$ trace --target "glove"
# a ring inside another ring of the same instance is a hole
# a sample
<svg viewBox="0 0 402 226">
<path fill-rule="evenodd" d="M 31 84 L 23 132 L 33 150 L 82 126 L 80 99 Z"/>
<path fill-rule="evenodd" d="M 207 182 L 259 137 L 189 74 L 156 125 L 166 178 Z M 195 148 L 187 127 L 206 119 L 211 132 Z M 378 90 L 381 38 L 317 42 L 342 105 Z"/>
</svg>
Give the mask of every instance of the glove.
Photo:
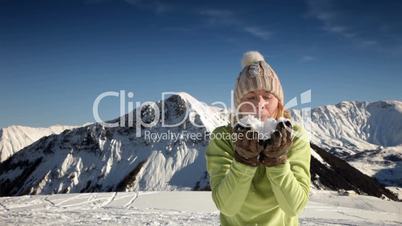
<svg viewBox="0 0 402 226">
<path fill-rule="evenodd" d="M 250 166 L 254 166 L 255 167 L 259 165 L 259 156 L 262 149 L 261 148 L 258 143 L 258 133 L 256 132 L 251 131 L 250 128 L 237 125 L 234 130 L 236 134 L 235 150 L 234 157 L 237 161 Z"/>
<path fill-rule="evenodd" d="M 272 134 L 271 138 L 264 142 L 259 142 L 260 146 L 262 146 L 262 150 L 259 159 L 260 163 L 265 166 L 274 166 L 285 163 L 287 159 L 287 154 L 292 143 L 292 125 L 289 120 L 285 122 L 279 122 L 276 127 L 276 131 Z"/>
</svg>

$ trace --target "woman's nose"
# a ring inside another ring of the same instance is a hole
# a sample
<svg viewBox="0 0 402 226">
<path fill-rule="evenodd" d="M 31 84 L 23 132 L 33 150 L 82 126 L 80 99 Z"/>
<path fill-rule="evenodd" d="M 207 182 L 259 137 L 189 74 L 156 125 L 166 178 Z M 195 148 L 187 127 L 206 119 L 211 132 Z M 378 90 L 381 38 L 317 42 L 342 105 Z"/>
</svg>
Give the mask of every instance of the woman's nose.
<svg viewBox="0 0 402 226">
<path fill-rule="evenodd" d="M 258 105 L 260 108 L 264 108 L 265 104 L 266 104 L 266 100 L 260 95 L 258 97 Z"/>
</svg>

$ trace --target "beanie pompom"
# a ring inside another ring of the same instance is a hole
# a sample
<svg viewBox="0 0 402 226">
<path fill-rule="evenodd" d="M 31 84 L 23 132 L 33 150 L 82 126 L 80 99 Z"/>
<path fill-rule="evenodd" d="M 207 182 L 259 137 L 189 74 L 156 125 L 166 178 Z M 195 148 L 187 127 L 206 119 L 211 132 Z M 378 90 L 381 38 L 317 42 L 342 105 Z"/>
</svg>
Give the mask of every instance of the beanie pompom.
<svg viewBox="0 0 402 226">
<path fill-rule="evenodd" d="M 245 53 L 244 52 L 243 58 L 241 62 L 243 68 L 259 61 L 265 61 L 264 57 L 257 51 L 249 51 Z"/>
</svg>

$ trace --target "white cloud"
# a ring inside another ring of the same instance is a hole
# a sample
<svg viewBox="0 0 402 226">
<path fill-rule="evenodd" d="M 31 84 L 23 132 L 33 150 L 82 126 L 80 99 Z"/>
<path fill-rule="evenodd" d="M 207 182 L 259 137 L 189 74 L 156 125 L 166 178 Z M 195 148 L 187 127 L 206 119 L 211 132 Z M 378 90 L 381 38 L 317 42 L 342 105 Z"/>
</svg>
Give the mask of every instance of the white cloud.
<svg viewBox="0 0 402 226">
<path fill-rule="evenodd" d="M 232 26 L 242 32 L 247 33 L 257 38 L 264 40 L 268 40 L 272 36 L 272 32 L 255 25 L 250 25 L 246 23 L 233 11 L 229 10 L 211 9 L 202 10 L 198 13 L 202 16 L 205 17 L 209 25 L 216 26 Z"/>
<path fill-rule="evenodd" d="M 307 55 L 305 55 L 301 57 L 300 60 L 301 62 L 305 63 L 313 61 L 317 60 L 316 59 L 315 57 Z"/>
<path fill-rule="evenodd" d="M 321 22 L 322 28 L 326 32 L 334 34 L 353 42 L 357 47 L 366 48 L 371 48 L 384 53 L 398 54 L 402 53 L 397 47 L 402 45 L 402 39 L 397 35 L 395 38 L 395 34 L 401 31 L 397 23 L 391 19 L 397 15 L 389 15 L 374 8 L 366 8 L 362 4 L 358 8 L 349 1 L 343 1 L 340 5 L 338 1 L 330 0 L 306 0 L 307 8 L 307 16 L 314 18 Z M 363 4 L 364 0 L 360 3 Z"/>
<path fill-rule="evenodd" d="M 322 22 L 324 31 L 335 33 L 347 38 L 352 38 L 356 36 L 356 35 L 348 25 L 344 24 L 340 24 L 338 20 L 342 15 L 334 9 L 333 0 L 319 0 L 321 1 L 313 0 L 307 0 L 308 14 Z"/>
<path fill-rule="evenodd" d="M 166 3 L 159 0 L 119 0 L 117 1 L 122 1 L 127 3 L 140 9 L 152 11 L 153 12 L 159 14 L 167 12 L 173 10 L 173 5 L 169 4 Z M 98 4 L 106 2 L 111 2 L 116 0 L 84 0 L 82 1 L 86 4 Z"/>
<path fill-rule="evenodd" d="M 253 26 L 251 27 L 244 27 L 244 30 L 249 33 L 264 40 L 268 40 L 271 37 L 272 33 L 272 32 L 264 30 L 258 27 Z"/>
<path fill-rule="evenodd" d="M 210 25 L 235 25 L 240 23 L 241 22 L 237 20 L 232 11 L 228 10 L 221 10 L 213 9 L 209 9 L 207 10 L 203 10 L 199 12 L 199 14 L 205 17 Z"/>
<path fill-rule="evenodd" d="M 159 14 L 167 12 L 172 10 L 173 8 L 173 6 L 168 4 L 167 3 L 156 0 L 123 0 L 126 2 L 131 5 L 135 6 L 141 9 L 144 9 L 153 11 L 155 13 Z"/>
</svg>

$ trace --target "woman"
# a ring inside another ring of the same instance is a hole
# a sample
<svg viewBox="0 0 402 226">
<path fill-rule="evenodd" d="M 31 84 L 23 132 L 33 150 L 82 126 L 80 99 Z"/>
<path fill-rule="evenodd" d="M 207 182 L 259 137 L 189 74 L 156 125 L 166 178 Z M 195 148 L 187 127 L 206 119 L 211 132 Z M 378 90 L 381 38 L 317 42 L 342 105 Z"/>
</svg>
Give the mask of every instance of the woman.
<svg viewBox="0 0 402 226">
<path fill-rule="evenodd" d="M 310 188 L 310 152 L 309 139 L 306 132 L 302 126 L 291 123 L 279 123 L 271 137 L 268 144 L 261 144 L 255 136 L 239 136 L 246 133 L 232 129 L 239 115 L 252 114 L 262 121 L 271 118 L 279 119 L 281 117 L 291 118 L 289 114 L 284 108 L 284 96 L 281 84 L 276 74 L 266 62 L 260 53 L 252 51 L 244 54 L 243 61 L 243 69 L 238 76 L 235 88 L 234 102 L 237 113 L 231 124 L 216 128 L 211 135 L 211 139 L 206 151 L 207 168 L 209 175 L 213 201 L 220 211 L 220 221 L 222 226 L 231 225 L 298 225 L 298 216 L 304 208 L 308 200 Z"/>
</svg>

